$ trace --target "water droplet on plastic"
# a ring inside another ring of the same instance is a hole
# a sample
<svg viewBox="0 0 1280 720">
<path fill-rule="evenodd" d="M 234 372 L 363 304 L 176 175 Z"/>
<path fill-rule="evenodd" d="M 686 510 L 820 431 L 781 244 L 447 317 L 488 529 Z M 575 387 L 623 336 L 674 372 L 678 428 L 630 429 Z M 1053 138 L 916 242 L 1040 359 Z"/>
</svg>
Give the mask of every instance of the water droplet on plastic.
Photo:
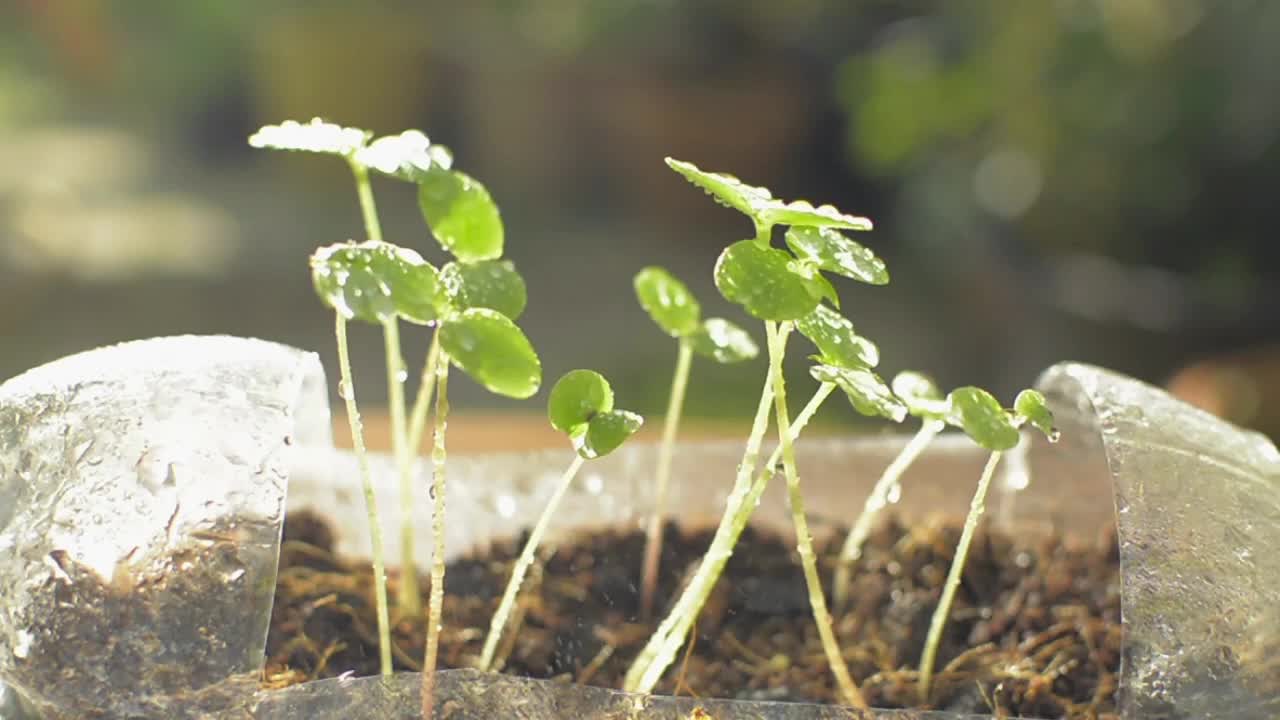
<svg viewBox="0 0 1280 720">
<path fill-rule="evenodd" d="M 244 568 L 239 568 L 224 575 L 223 580 L 228 583 L 235 582 L 245 575 L 246 571 Z"/>
<path fill-rule="evenodd" d="M 32 634 L 25 630 L 19 630 L 16 634 L 16 642 L 12 650 L 13 657 L 24 661 L 30 653 L 34 638 Z"/>
<path fill-rule="evenodd" d="M 504 518 L 510 518 L 514 516 L 517 506 L 515 499 L 511 495 L 503 494 L 498 496 L 496 503 L 496 508 L 499 515 Z M 434 489 L 432 493 L 434 496 Z"/>
</svg>

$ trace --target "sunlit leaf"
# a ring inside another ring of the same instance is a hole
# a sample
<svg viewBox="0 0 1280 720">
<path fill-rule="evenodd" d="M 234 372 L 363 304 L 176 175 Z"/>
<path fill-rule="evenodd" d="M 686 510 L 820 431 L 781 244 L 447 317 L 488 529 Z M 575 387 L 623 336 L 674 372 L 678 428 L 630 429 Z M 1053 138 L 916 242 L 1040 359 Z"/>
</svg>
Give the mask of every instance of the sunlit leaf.
<svg viewBox="0 0 1280 720">
<path fill-rule="evenodd" d="M 424 324 L 436 320 L 439 315 L 437 295 L 437 270 L 415 252 L 386 242 L 370 241 L 361 243 L 343 243 L 320 248 L 313 253 L 310 263 L 314 288 L 324 303 L 347 318 L 378 324 L 398 316 L 415 323 Z"/>
<path fill-rule="evenodd" d="M 730 364 L 754 358 L 758 355 L 759 349 L 757 345 L 747 332 L 730 321 L 720 318 L 709 318 L 701 323 L 699 327 L 687 339 L 696 354 L 711 358 L 722 364 Z"/>
<path fill-rule="evenodd" d="M 876 374 L 870 370 L 838 367 L 830 365 L 815 365 L 810 371 L 812 376 L 820 382 L 834 383 L 844 392 L 851 404 L 859 413 L 870 416 L 881 416 L 897 422 L 904 420 L 908 412 L 905 404 L 894 395 L 887 384 Z"/>
<path fill-rule="evenodd" d="M 902 371 L 895 376 L 891 386 L 893 391 L 907 406 L 911 415 L 918 417 L 945 421 L 951 410 L 948 400 L 944 398 L 936 384 L 930 377 L 916 371 Z"/>
<path fill-rule="evenodd" d="M 483 185 L 469 176 L 458 171 L 435 168 L 425 173 L 419 182 L 418 200 L 421 211 L 434 236 L 444 249 L 465 263 L 500 258 L 503 252 L 504 230 L 499 210 Z"/>
<path fill-rule="evenodd" d="M 442 323 L 438 332 L 442 348 L 456 365 L 481 385 L 492 392 L 519 399 L 527 398 L 537 392 L 541 379 L 540 361 L 523 332 L 505 315 L 489 308 L 470 308 Z"/>
<path fill-rule="evenodd" d="M 956 389 L 947 396 L 952 410 L 946 421 L 962 430 L 981 446 L 991 451 L 1004 451 L 1015 447 L 1019 442 L 1020 434 L 1014 420 L 993 396 L 979 388 L 970 386 Z"/>
<path fill-rule="evenodd" d="M 807 289 L 812 297 L 820 301 L 825 300 L 829 302 L 836 308 L 840 308 L 840 299 L 833 285 L 826 279 L 815 265 L 807 261 L 794 259 L 788 262 L 788 269 L 795 274 L 803 278 Z"/>
<path fill-rule="evenodd" d="M 1015 412 L 1024 420 L 1039 430 L 1051 441 L 1059 440 L 1060 433 L 1055 426 L 1053 416 L 1043 395 L 1037 391 L 1028 389 L 1019 393 L 1015 400 L 1014 407 Z"/>
<path fill-rule="evenodd" d="M 696 331 L 699 327 L 700 305 L 684 284 L 663 268 L 651 266 L 641 270 L 634 278 L 634 287 L 640 304 L 650 316 L 665 332 L 674 337 L 680 337 Z"/>
<path fill-rule="evenodd" d="M 527 302 L 527 290 L 525 282 L 510 260 L 488 260 L 472 263 L 449 262 L 440 271 L 440 287 L 452 306 L 459 310 L 478 307 L 496 310 L 514 321 L 522 314 Z"/>
<path fill-rule="evenodd" d="M 412 182 L 421 182 L 432 168 L 450 169 L 453 155 L 444 146 L 432 145 L 427 136 L 418 130 L 408 130 L 396 135 L 380 137 L 355 151 L 355 160 L 367 167 L 393 177 Z"/>
<path fill-rule="evenodd" d="M 250 136 L 248 142 L 254 148 L 299 151 L 350 156 L 363 146 L 371 134 L 362 129 L 345 127 L 323 121 L 318 117 L 305 124 L 290 120 L 277 125 L 266 125 Z"/>
<path fill-rule="evenodd" d="M 691 163 L 667 157 L 665 162 L 674 170 L 691 183 L 702 189 L 718 203 L 737 210 L 755 219 L 760 208 L 773 200 L 771 193 L 766 189 L 745 184 L 735 177 L 727 174 L 703 171 Z"/>
<path fill-rule="evenodd" d="M 724 250 L 717 261 L 714 274 L 716 286 L 725 298 L 744 307 L 749 314 L 763 320 L 784 321 L 797 319 L 811 312 L 820 301 L 809 292 L 805 280 L 787 267 L 792 257 L 784 251 L 759 245 L 753 240 L 744 240 L 731 245 Z"/>
<path fill-rule="evenodd" d="M 586 433 L 576 443 L 578 453 L 587 460 L 605 456 L 617 448 L 643 425 L 643 419 L 640 415 L 624 410 L 611 410 L 597 414 L 588 421 Z"/>
<path fill-rule="evenodd" d="M 797 257 L 809 260 L 823 270 L 874 285 L 882 285 L 889 283 L 889 276 L 884 262 L 866 247 L 846 237 L 837 230 L 827 228 L 793 227 L 786 232 L 785 241 Z"/>
<path fill-rule="evenodd" d="M 559 379 L 553 387 L 548 398 L 548 418 L 555 429 L 572 435 L 585 432 L 585 426 L 593 417 L 613 409 L 614 398 L 610 385 L 602 375 L 592 370 L 579 369 L 568 372 Z"/>
<path fill-rule="evenodd" d="M 781 225 L 848 229 L 857 230 L 871 230 L 873 226 L 868 218 L 845 214 L 828 204 L 815 207 L 806 201 L 800 200 L 787 203 L 777 200 L 773 200 L 763 204 L 757 211 L 756 215 L 765 226 Z"/>
<path fill-rule="evenodd" d="M 812 312 L 796 321 L 794 326 L 819 349 L 824 364 L 856 369 L 874 368 L 880 360 L 877 346 L 869 340 L 857 334 L 851 322 L 836 311 L 820 304 Z"/>
</svg>

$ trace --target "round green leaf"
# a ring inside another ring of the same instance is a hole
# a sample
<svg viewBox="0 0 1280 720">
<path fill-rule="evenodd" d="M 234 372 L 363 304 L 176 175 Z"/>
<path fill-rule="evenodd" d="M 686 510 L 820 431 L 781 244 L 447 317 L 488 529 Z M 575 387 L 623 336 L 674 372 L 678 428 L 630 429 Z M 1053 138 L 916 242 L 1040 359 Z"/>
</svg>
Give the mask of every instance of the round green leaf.
<svg viewBox="0 0 1280 720">
<path fill-rule="evenodd" d="M 945 421 L 950 411 L 949 403 L 943 396 L 933 380 L 926 375 L 912 371 L 902 371 L 895 376 L 892 382 L 892 390 L 906 405 L 911 415 L 922 418 Z"/>
<path fill-rule="evenodd" d="M 291 120 L 275 125 L 263 126 L 248 139 L 249 144 L 254 148 L 309 152 L 338 155 L 348 157 L 363 147 L 370 134 L 365 130 L 341 126 L 323 121 L 319 118 L 314 118 L 306 124 Z"/>
<path fill-rule="evenodd" d="M 854 409 L 866 416 L 881 416 L 897 422 L 904 420 L 908 412 L 905 404 L 894 395 L 882 378 L 870 370 L 839 367 L 831 365 L 817 365 L 811 368 L 811 375 L 820 382 L 836 384 L 846 395 Z"/>
<path fill-rule="evenodd" d="M 704 171 L 693 164 L 668 157 L 664 162 L 691 183 L 702 189 L 718 203 L 739 211 L 756 220 L 758 208 L 773 200 L 771 193 L 766 189 L 745 184 L 735 177 L 727 174 Z"/>
<path fill-rule="evenodd" d="M 762 320 L 781 321 L 795 320 L 811 312 L 820 302 L 808 290 L 805 279 L 788 268 L 792 256 L 781 250 L 762 246 L 753 240 L 744 240 L 731 245 L 724 250 L 717 261 L 714 274 L 716 286 L 725 298 L 744 307 L 749 314 Z"/>
<path fill-rule="evenodd" d="M 640 304 L 650 316 L 665 332 L 674 337 L 680 337 L 696 331 L 700 321 L 700 305 L 684 284 L 663 268 L 651 266 L 641 270 L 634 278 L 634 287 Z"/>
<path fill-rule="evenodd" d="M 889 283 L 889 276 L 884 262 L 866 247 L 849 239 L 836 230 L 827 228 L 793 227 L 786 232 L 785 240 L 789 248 L 799 257 L 814 263 L 823 270 L 874 285 L 883 285 Z"/>
<path fill-rule="evenodd" d="M 824 277 L 816 266 L 808 261 L 791 259 L 787 266 L 790 271 L 804 279 L 806 287 L 811 296 L 820 301 L 826 300 L 836 308 L 840 307 L 839 297 L 833 285 Z"/>
<path fill-rule="evenodd" d="M 417 130 L 408 130 L 396 135 L 380 137 L 355 152 L 356 162 L 387 175 L 411 182 L 419 182 L 425 179 L 431 168 L 438 167 L 448 170 L 452 162 L 452 155 L 444 146 L 432 145 L 426 135 Z"/>
<path fill-rule="evenodd" d="M 588 422 L 585 434 L 575 441 L 579 455 L 587 459 L 592 459 L 604 456 L 612 452 L 643 425 L 643 418 L 637 414 L 623 410 L 612 410 L 598 413 Z"/>
<path fill-rule="evenodd" d="M 440 326 L 439 333 L 442 348 L 456 365 L 477 382 L 492 392 L 519 399 L 527 398 L 537 392 L 541 382 L 541 366 L 537 355 L 523 332 L 505 315 L 489 308 L 471 308 L 449 318 Z"/>
<path fill-rule="evenodd" d="M 757 213 L 758 220 L 766 226 L 781 225 L 868 230 L 872 230 L 872 222 L 866 218 L 845 214 L 830 205 L 814 206 L 802 200 L 785 203 L 777 199 L 764 204 Z"/>
<path fill-rule="evenodd" d="M 474 262 L 499 258 L 503 254 L 504 230 L 499 211 L 484 186 L 464 173 L 437 167 L 425 173 L 419 183 L 419 206 L 426 222 L 442 247 L 463 262 Z"/>
<path fill-rule="evenodd" d="M 416 252 L 384 242 L 369 241 L 362 243 L 342 243 L 318 249 L 313 254 L 310 261 L 314 288 L 324 303 L 347 318 L 378 324 L 389 321 L 398 315 L 412 322 L 423 324 L 436 320 L 439 314 L 436 302 L 438 272 Z"/>
<path fill-rule="evenodd" d="M 869 340 L 857 334 L 851 322 L 836 311 L 823 305 L 818 305 L 813 311 L 795 322 L 795 327 L 819 349 L 823 363 L 847 368 L 862 369 L 875 367 L 880 359 L 877 346 Z"/>
<path fill-rule="evenodd" d="M 1015 400 L 1014 410 L 1021 419 L 1039 430 L 1051 441 L 1057 441 L 1060 435 L 1054 424 L 1054 418 L 1043 395 L 1037 391 L 1028 389 L 1019 393 Z"/>
<path fill-rule="evenodd" d="M 947 396 L 952 410 L 946 421 L 960 428 L 982 447 L 994 451 L 1010 450 L 1019 443 L 1020 434 L 1014 420 L 993 396 L 980 388 L 969 386 L 955 389 Z"/>
<path fill-rule="evenodd" d="M 758 355 L 759 349 L 757 345 L 747 332 L 732 322 L 721 318 L 708 318 L 688 338 L 694 353 L 711 358 L 722 364 L 730 364 L 754 358 Z"/>
<path fill-rule="evenodd" d="M 473 308 L 488 308 L 498 311 L 512 320 L 518 319 L 527 305 L 527 290 L 525 282 L 510 260 L 486 260 L 473 263 L 449 262 L 441 269 L 439 278 L 441 290 L 455 309 L 462 310 Z"/>
<path fill-rule="evenodd" d="M 597 372 L 579 369 L 568 372 L 558 380 L 551 390 L 548 400 L 548 418 L 555 429 L 572 435 L 584 432 L 583 426 L 596 416 L 613 409 L 613 393 L 607 380 Z"/>
</svg>

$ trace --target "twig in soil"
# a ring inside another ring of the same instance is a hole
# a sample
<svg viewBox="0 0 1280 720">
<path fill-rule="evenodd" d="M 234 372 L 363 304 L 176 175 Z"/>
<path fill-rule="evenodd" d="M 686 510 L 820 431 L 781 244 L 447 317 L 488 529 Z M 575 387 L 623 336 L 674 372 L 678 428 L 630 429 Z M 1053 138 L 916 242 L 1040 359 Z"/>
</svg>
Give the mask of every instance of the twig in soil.
<svg viewBox="0 0 1280 720">
<path fill-rule="evenodd" d="M 690 641 L 686 648 L 674 686 L 673 695 L 679 696 L 682 688 L 688 691 L 689 695 L 696 698 L 699 696 L 686 682 L 689 661 L 692 655 L 697 640 L 696 623 L 696 619 L 691 632 Z"/>
<path fill-rule="evenodd" d="M 603 666 L 613 654 L 616 649 L 614 645 L 604 644 L 601 648 L 589 663 L 579 673 L 576 679 L 577 684 L 582 685 L 587 684 Z"/>
</svg>

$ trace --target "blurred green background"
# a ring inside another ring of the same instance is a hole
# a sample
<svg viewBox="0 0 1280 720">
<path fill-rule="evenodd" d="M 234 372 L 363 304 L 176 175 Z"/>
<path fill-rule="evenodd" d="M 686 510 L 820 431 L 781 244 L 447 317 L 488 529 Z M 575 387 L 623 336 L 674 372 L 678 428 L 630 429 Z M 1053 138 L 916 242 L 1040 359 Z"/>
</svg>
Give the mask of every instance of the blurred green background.
<svg viewBox="0 0 1280 720">
<path fill-rule="evenodd" d="M 523 322 L 551 378 L 573 367 L 595 367 L 611 377 L 627 407 L 661 412 L 675 349 L 636 306 L 629 279 L 645 264 L 663 264 L 688 281 L 711 313 L 743 318 L 715 294 L 710 274 L 718 249 L 751 233 L 744 219 L 709 202 L 662 165 L 666 154 L 875 219 L 876 232 L 858 237 L 887 259 L 894 282 L 884 289 L 838 283 L 854 324 L 880 344 L 887 374 L 908 366 L 932 372 L 947 386 L 975 382 L 1008 395 L 1058 359 L 1090 360 L 1162 384 L 1180 367 L 1206 357 L 1269 344 L 1280 327 L 1276 193 L 1280 183 L 1280 2 L 1199 0 L 887 1 L 761 0 L 545 0 L 538 2 L 251 2 L 247 0 L 11 0 L 0 5 L 0 379 L 68 353 L 131 338 L 178 333 L 247 334 L 319 350 L 334 368 L 330 317 L 311 294 L 305 259 L 313 247 L 359 236 L 359 214 L 347 169 L 333 159 L 252 152 L 244 139 L 261 124 L 317 116 L 387 134 L 414 126 L 455 150 L 458 166 L 486 183 L 505 214 L 508 253 L 527 277 L 531 301 Z M 704 417 L 744 413 L 753 405 L 764 366 L 722 368 L 696 363 L 688 409 Z M 439 260 L 406 185 L 375 180 L 387 238 Z M 368 330 L 355 334 L 358 387 L 370 403 L 383 399 L 381 341 Z M 494 398 L 459 382 L 455 400 L 463 407 L 540 410 Z M 406 359 L 420 364 L 427 338 L 411 335 Z"/>
</svg>

